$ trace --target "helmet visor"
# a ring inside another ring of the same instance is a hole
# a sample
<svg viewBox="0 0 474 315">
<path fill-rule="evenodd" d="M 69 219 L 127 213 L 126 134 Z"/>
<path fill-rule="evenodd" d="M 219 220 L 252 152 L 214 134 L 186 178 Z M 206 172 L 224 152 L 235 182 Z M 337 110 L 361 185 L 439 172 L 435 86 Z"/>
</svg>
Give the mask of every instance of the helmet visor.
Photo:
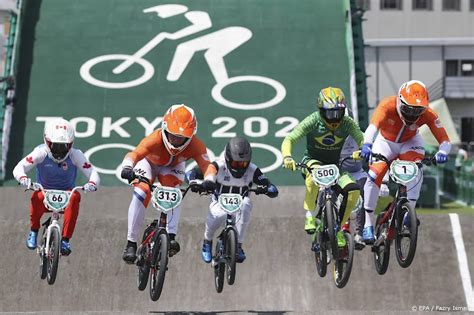
<svg viewBox="0 0 474 315">
<path fill-rule="evenodd" d="M 246 169 L 248 167 L 249 163 L 249 161 L 232 161 L 231 160 L 230 165 L 233 169 Z"/>
<path fill-rule="evenodd" d="M 174 147 L 180 147 L 184 145 L 190 138 L 189 138 L 182 136 L 173 134 L 166 131 L 165 131 L 168 142 Z"/>
<path fill-rule="evenodd" d="M 322 110 L 322 114 L 324 119 L 330 122 L 335 122 L 340 121 L 343 117 L 345 113 L 345 108 L 336 108 L 334 109 L 324 109 Z"/>
<path fill-rule="evenodd" d="M 427 107 L 421 106 L 414 106 L 408 105 L 402 102 L 400 109 L 401 113 L 405 116 L 417 118 L 423 114 L 426 110 Z"/>
<path fill-rule="evenodd" d="M 50 150 L 52 155 L 55 159 L 60 160 L 64 159 L 70 150 L 72 145 L 72 143 L 53 143 L 47 140 L 47 144 Z"/>
</svg>

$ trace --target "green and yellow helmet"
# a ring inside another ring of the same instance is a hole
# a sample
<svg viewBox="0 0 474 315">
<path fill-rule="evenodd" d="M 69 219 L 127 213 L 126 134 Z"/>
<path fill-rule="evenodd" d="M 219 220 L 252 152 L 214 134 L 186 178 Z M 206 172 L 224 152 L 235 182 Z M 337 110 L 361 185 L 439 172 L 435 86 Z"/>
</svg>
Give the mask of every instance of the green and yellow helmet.
<svg viewBox="0 0 474 315">
<path fill-rule="evenodd" d="M 326 125 L 332 130 L 337 129 L 344 116 L 346 107 L 346 103 L 344 94 L 341 89 L 332 87 L 328 87 L 321 90 L 318 97 L 317 104 L 320 114 L 321 118 L 325 121 Z"/>
</svg>

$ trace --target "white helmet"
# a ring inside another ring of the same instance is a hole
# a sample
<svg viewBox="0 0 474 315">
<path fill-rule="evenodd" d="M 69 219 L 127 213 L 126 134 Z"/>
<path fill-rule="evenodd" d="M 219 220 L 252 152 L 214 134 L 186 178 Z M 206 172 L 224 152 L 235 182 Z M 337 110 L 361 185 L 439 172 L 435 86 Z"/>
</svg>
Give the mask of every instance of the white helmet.
<svg viewBox="0 0 474 315">
<path fill-rule="evenodd" d="M 75 135 L 75 131 L 70 122 L 64 119 L 56 119 L 52 120 L 48 120 L 45 124 L 44 133 L 44 142 L 47 148 L 49 158 L 58 163 L 64 161 L 68 156 L 72 147 L 74 141 Z"/>
</svg>

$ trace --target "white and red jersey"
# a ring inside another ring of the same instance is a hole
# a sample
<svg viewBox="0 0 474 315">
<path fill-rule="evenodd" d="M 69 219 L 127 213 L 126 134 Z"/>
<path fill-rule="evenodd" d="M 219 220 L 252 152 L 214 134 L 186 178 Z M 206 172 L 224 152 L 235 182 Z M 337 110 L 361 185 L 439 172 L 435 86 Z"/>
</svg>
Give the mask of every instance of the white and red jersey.
<svg viewBox="0 0 474 315">
<path fill-rule="evenodd" d="M 42 144 L 38 146 L 15 166 L 13 173 L 14 177 L 18 182 L 23 177 L 28 177 L 25 175 L 35 167 L 37 171 L 37 176 L 36 180 L 46 189 L 68 190 L 73 188 L 76 184 L 77 170 L 79 169 L 89 181 L 97 186 L 100 184 L 100 178 L 97 172 L 84 155 L 82 151 L 72 147 L 68 156 L 64 161 L 57 163 L 48 157 L 48 153 L 46 145 Z"/>
</svg>

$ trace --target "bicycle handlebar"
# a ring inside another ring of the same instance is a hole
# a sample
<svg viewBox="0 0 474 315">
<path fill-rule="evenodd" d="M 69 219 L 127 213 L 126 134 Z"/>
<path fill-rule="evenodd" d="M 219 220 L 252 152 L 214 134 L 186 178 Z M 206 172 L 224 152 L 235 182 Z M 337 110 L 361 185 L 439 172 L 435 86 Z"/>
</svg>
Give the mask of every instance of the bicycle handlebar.
<svg viewBox="0 0 474 315">
<path fill-rule="evenodd" d="M 134 178 L 131 180 L 137 180 L 140 182 L 142 182 L 149 185 L 151 190 L 155 190 L 154 189 L 159 186 L 149 182 L 151 181 L 146 177 L 139 175 L 135 174 Z M 183 194 L 183 199 L 189 190 L 190 189 L 199 185 L 198 183 L 194 183 L 192 184 L 191 184 L 185 188 L 181 188 L 180 186 L 180 189 Z"/>
<path fill-rule="evenodd" d="M 429 166 L 434 165 L 436 166 L 437 164 L 435 155 L 433 155 L 429 157 L 426 157 L 418 161 L 415 161 L 415 162 L 418 166 L 422 166 L 424 165 Z M 395 160 L 390 161 L 383 155 L 378 153 L 374 153 L 373 152 L 372 157 L 387 163 L 388 166 L 390 166 L 390 164 Z"/>
<path fill-rule="evenodd" d="M 50 189 L 45 189 L 40 183 L 36 182 L 32 182 L 30 186 L 25 190 L 40 191 L 47 191 Z M 67 191 L 71 193 L 71 194 L 80 189 L 82 190 L 84 189 L 83 186 L 75 186 L 74 188 L 69 191 Z"/>
<path fill-rule="evenodd" d="M 360 155 L 360 151 L 356 151 L 351 155 L 346 157 L 339 161 L 340 162 L 337 165 L 340 169 L 344 162 L 348 160 L 359 161 L 361 160 Z M 302 168 L 306 169 L 311 172 L 314 169 L 321 164 L 317 164 L 313 167 L 310 167 L 304 163 L 296 163 L 297 168 Z"/>
</svg>

